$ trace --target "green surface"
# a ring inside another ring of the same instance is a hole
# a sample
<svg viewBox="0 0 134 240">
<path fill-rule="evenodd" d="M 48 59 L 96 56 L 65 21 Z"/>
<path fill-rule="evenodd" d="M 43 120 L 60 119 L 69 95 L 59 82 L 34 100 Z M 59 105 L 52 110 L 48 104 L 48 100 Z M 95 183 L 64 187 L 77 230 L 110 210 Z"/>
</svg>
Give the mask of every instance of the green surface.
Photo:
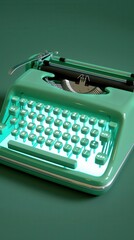
<svg viewBox="0 0 134 240">
<path fill-rule="evenodd" d="M 55 0 L 43 1 L 29 0 L 18 1 L 0 0 L 0 31 L 1 36 L 0 43 L 0 49 L 1 53 L 0 62 L 0 87 L 1 103 L 6 90 L 13 82 L 16 77 L 22 71 L 18 71 L 13 77 L 8 77 L 7 73 L 10 67 L 24 60 L 33 54 L 45 50 L 43 49 L 57 50 L 66 57 L 100 65 L 120 69 L 126 71 L 134 72 L 134 65 L 133 60 L 134 50 L 133 46 L 134 38 L 134 30 L 133 32 L 134 20 L 133 16 L 134 2 L 131 0 L 126 1 L 116 0 L 117 1 L 98 0 L 92 1 L 88 0 L 83 1 L 67 0 L 68 1 Z M 47 239 L 90 239 L 94 240 L 99 239 L 120 239 L 125 240 L 134 238 L 133 224 L 134 220 L 134 189 L 133 185 L 134 181 L 134 168 L 133 153 L 132 153 L 119 177 L 110 191 L 106 194 L 100 197 L 95 197 L 42 180 L 0 165 L 0 237 L 2 240 Z"/>
</svg>

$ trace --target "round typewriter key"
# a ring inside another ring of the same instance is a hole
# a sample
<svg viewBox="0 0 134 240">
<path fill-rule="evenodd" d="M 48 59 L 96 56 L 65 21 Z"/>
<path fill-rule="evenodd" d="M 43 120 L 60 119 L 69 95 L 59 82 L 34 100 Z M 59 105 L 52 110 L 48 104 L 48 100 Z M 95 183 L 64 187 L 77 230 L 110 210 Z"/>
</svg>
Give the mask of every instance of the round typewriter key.
<svg viewBox="0 0 134 240">
<path fill-rule="evenodd" d="M 11 124 L 14 125 L 16 124 L 18 120 L 16 119 L 18 118 L 12 118 L 10 121 Z"/>
<path fill-rule="evenodd" d="M 90 133 L 91 136 L 93 137 L 97 137 L 99 133 L 100 132 L 96 129 L 92 129 Z"/>
<path fill-rule="evenodd" d="M 26 131 L 22 131 L 20 134 L 20 138 L 25 139 L 28 137 L 28 133 Z"/>
<path fill-rule="evenodd" d="M 44 104 L 42 103 L 38 103 L 37 102 L 36 109 L 40 111 L 44 108 Z"/>
<path fill-rule="evenodd" d="M 61 114 L 61 109 L 57 107 L 55 109 L 54 107 L 53 113 L 58 116 Z"/>
<path fill-rule="evenodd" d="M 15 137 L 17 137 L 19 135 L 19 131 L 17 129 L 13 129 L 15 130 L 12 130 L 11 135 Z"/>
<path fill-rule="evenodd" d="M 14 115 L 12 116 L 17 116 L 19 113 L 19 108 L 16 106 L 11 106 L 9 110 L 9 114 Z"/>
<path fill-rule="evenodd" d="M 79 118 L 79 114 L 76 112 L 75 112 L 71 114 L 71 119 L 76 120 Z"/>
<path fill-rule="evenodd" d="M 106 125 L 106 121 L 102 119 L 100 119 L 98 123 L 98 124 L 100 127 L 104 127 Z"/>
<path fill-rule="evenodd" d="M 23 120 L 22 119 L 19 123 L 19 127 L 23 128 L 27 126 L 27 122 Z"/>
<path fill-rule="evenodd" d="M 80 129 L 80 125 L 78 124 L 73 124 L 72 129 L 74 132 L 78 132 Z"/>
<path fill-rule="evenodd" d="M 87 146 L 89 142 L 90 141 L 86 138 L 82 138 L 80 142 L 81 145 L 83 146 Z"/>
<path fill-rule="evenodd" d="M 33 130 L 37 127 L 36 126 L 34 123 L 30 122 L 27 127 L 29 130 Z"/>
<path fill-rule="evenodd" d="M 37 138 L 38 137 L 34 134 L 29 134 L 28 139 L 29 141 L 34 142 Z"/>
<path fill-rule="evenodd" d="M 71 139 L 72 142 L 74 143 L 78 143 L 80 139 L 79 136 L 75 135 L 73 135 Z"/>
<path fill-rule="evenodd" d="M 54 144 L 54 140 L 52 139 L 47 139 L 45 143 L 47 145 L 45 146 L 52 147 Z"/>
<path fill-rule="evenodd" d="M 52 128 L 46 128 L 45 133 L 46 135 L 50 136 L 53 132 Z"/>
<path fill-rule="evenodd" d="M 89 122 L 91 125 L 95 125 L 97 123 L 97 119 L 95 117 L 91 117 L 89 120 Z"/>
<path fill-rule="evenodd" d="M 84 126 L 83 128 L 82 126 L 81 133 L 85 134 L 85 135 L 89 133 L 89 127 Z"/>
<path fill-rule="evenodd" d="M 82 153 L 82 156 L 85 158 L 89 158 L 91 154 L 92 153 L 88 150 L 84 149 Z"/>
<path fill-rule="evenodd" d="M 27 102 L 27 99 L 23 98 L 21 98 L 20 101 L 20 105 L 22 106 L 26 106 Z"/>
<path fill-rule="evenodd" d="M 60 127 L 63 123 L 61 119 L 57 119 L 54 121 L 54 125 L 58 127 Z"/>
<path fill-rule="evenodd" d="M 98 142 L 93 140 L 93 141 L 90 142 L 90 146 L 92 149 L 96 149 L 98 146 Z"/>
<path fill-rule="evenodd" d="M 49 115 L 46 119 L 46 123 L 48 124 L 52 124 L 54 122 L 54 118 L 50 116 Z"/>
<path fill-rule="evenodd" d="M 59 150 L 63 147 L 63 143 L 61 141 L 57 141 L 54 145 L 55 148 Z"/>
<path fill-rule="evenodd" d="M 61 109 L 57 107 L 55 109 L 54 107 L 53 113 L 58 116 L 60 115 L 61 111 Z"/>
<path fill-rule="evenodd" d="M 37 141 L 39 144 L 43 144 L 45 142 L 45 138 L 43 136 L 39 136 L 37 139 Z"/>
<path fill-rule="evenodd" d="M 79 147 L 74 147 L 73 150 L 73 154 L 78 155 L 81 153 L 81 148 Z"/>
<path fill-rule="evenodd" d="M 34 108 L 35 104 L 36 105 L 35 101 L 31 100 L 29 100 L 28 105 L 29 108 Z"/>
<path fill-rule="evenodd" d="M 63 110 L 62 112 L 62 116 L 66 118 L 70 116 L 70 111 L 68 110 Z"/>
<path fill-rule="evenodd" d="M 36 131 L 39 133 L 41 133 L 45 130 L 44 129 L 43 125 L 39 125 L 36 127 Z"/>
<path fill-rule="evenodd" d="M 62 132 L 58 130 L 55 130 L 53 134 L 55 138 L 60 138 L 62 136 Z"/>
<path fill-rule="evenodd" d="M 13 104 L 17 104 L 19 101 L 19 97 L 17 96 L 13 96 L 11 100 L 11 101 Z"/>
<path fill-rule="evenodd" d="M 68 129 L 70 129 L 72 125 L 71 122 L 65 121 L 63 125 L 63 128 Z"/>
<path fill-rule="evenodd" d="M 34 112 L 32 112 L 28 115 L 30 119 L 35 119 L 37 116 L 38 115 Z"/>
<path fill-rule="evenodd" d="M 69 133 L 65 132 L 65 134 L 64 132 L 62 136 L 63 140 L 68 141 L 71 137 L 71 135 Z"/>
<path fill-rule="evenodd" d="M 69 152 L 72 150 L 72 146 L 69 144 L 65 144 L 63 148 L 64 151 L 68 153 Z"/>
<path fill-rule="evenodd" d="M 82 114 L 80 117 L 80 121 L 84 123 L 87 122 L 88 118 L 86 115 Z"/>
<path fill-rule="evenodd" d="M 22 117 L 26 117 L 28 115 L 28 111 L 25 109 L 21 109 L 20 114 Z"/>
<path fill-rule="evenodd" d="M 52 106 L 48 105 L 45 107 L 45 112 L 50 113 L 52 112 L 53 108 Z"/>
<path fill-rule="evenodd" d="M 41 114 L 40 113 L 37 117 L 37 119 L 39 122 L 43 122 L 45 119 L 45 115 Z"/>
</svg>

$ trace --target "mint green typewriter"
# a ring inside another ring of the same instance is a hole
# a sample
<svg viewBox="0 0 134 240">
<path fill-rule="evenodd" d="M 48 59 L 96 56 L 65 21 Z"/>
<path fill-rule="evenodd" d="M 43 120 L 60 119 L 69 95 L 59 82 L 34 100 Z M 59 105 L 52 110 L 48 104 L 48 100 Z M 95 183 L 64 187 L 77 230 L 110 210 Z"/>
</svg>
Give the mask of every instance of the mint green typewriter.
<svg viewBox="0 0 134 240">
<path fill-rule="evenodd" d="M 107 191 L 111 186 L 132 149 L 134 144 L 133 124 L 134 120 L 134 74 L 85 63 L 61 57 L 57 53 L 49 52 L 42 54 L 33 55 L 28 61 L 14 67 L 11 71 L 11 73 L 22 65 L 26 65 L 26 70 L 14 83 L 5 98 L 0 117 L 0 163 L 51 181 L 82 191 L 95 195 L 99 195 Z"/>
</svg>

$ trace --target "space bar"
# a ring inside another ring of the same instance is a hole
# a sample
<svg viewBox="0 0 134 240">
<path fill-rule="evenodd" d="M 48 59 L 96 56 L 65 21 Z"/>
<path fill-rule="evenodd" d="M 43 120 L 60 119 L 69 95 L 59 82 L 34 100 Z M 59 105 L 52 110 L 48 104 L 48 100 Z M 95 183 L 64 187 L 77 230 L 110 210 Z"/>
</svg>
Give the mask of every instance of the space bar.
<svg viewBox="0 0 134 240">
<path fill-rule="evenodd" d="M 9 148 L 16 151 L 36 157 L 41 159 L 44 160 L 57 164 L 73 169 L 75 169 L 77 166 L 77 161 L 72 159 L 55 154 L 51 153 L 41 149 L 35 148 L 31 146 L 29 146 L 25 144 L 16 142 L 17 141 L 10 140 L 8 143 L 8 148 Z"/>
</svg>

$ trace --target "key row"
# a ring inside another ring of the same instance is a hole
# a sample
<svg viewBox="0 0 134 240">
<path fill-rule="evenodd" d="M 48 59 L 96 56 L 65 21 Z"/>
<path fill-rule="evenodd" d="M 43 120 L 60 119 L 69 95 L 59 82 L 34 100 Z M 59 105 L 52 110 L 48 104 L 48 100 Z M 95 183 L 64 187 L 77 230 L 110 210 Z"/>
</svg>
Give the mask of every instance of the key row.
<svg viewBox="0 0 134 240">
<path fill-rule="evenodd" d="M 55 142 L 55 139 L 60 139 L 58 138 L 62 137 L 63 140 L 67 141 L 71 140 L 71 142 L 76 144 L 80 142 L 80 144 L 83 146 L 87 146 L 90 142 L 90 147 L 95 149 L 97 148 L 99 143 L 96 141 L 95 140 L 89 141 L 89 139 L 84 137 L 82 138 L 76 135 L 72 135 L 72 136 L 68 133 L 66 132 L 62 134 L 60 131 L 56 130 L 53 132 L 51 130 L 53 129 L 47 128 L 45 132 L 45 136 L 46 135 L 48 139 L 48 137 L 53 136 L 55 138 L 52 142 L 52 145 L 54 140 Z M 11 133 L 13 137 L 21 136 L 19 137 L 25 140 L 28 138 L 28 140 L 32 142 L 36 141 L 41 144 L 45 143 L 45 137 L 41 135 L 39 136 L 38 136 L 34 133 L 30 133 L 29 135 L 27 131 L 20 131 L 17 129 L 13 129 Z M 51 134 L 50 135 L 50 130 L 51 132 Z M 53 135 L 52 134 L 53 133 Z"/>
<path fill-rule="evenodd" d="M 36 132 L 41 133 L 45 132 L 45 134 L 49 136 L 53 134 L 56 138 L 60 138 L 62 135 L 63 134 L 61 130 L 60 132 L 60 129 L 53 130 L 51 127 L 45 127 L 42 125 L 36 125 L 35 123 L 31 122 L 27 124 L 27 121 L 21 120 L 18 124 L 19 128 L 25 129 L 27 127 L 28 130 L 32 131 L 36 130 Z M 72 129 L 73 132 L 77 134 L 79 130 L 84 135 L 88 135 L 86 134 L 90 133 L 90 136 L 95 138 L 100 135 L 100 140 L 106 142 L 110 140 L 111 136 L 111 132 L 109 131 L 101 131 L 101 133 L 99 133 L 99 130 L 94 128 L 90 130 L 89 127 L 83 126 L 85 127 L 79 128 L 81 127 L 77 126 L 79 124 L 73 124 L 71 129 Z M 63 124 L 63 128 L 66 130 L 69 130 L 70 128 L 66 122 Z M 15 125 L 17 120 L 13 118 L 10 120 L 11 124 Z M 55 121 L 55 126 L 59 126 L 57 124 L 57 121 Z M 69 134 L 68 132 L 68 136 L 72 136 Z"/>
<path fill-rule="evenodd" d="M 20 98 L 17 96 L 13 96 L 11 100 L 11 102 L 14 104 L 10 107 L 9 112 L 10 114 L 14 116 L 16 116 L 20 113 L 21 116 L 26 117 L 24 116 L 28 116 L 32 119 L 36 118 L 37 117 L 37 113 L 33 111 L 34 108 L 39 111 L 38 119 L 40 119 L 40 121 L 43 121 L 44 116 L 41 111 L 43 110 L 50 115 L 50 113 L 52 117 L 53 113 L 55 116 L 61 116 L 67 119 L 70 116 L 72 120 L 79 120 L 84 123 L 89 122 L 89 124 L 94 125 L 98 122 L 98 124 L 100 127 L 104 127 L 106 125 L 107 121 L 104 119 L 97 119 L 97 118 L 93 116 L 89 117 L 89 116 L 85 114 L 81 114 L 81 115 L 77 112 L 71 112 L 70 110 L 66 109 L 62 109 L 59 107 L 54 107 L 51 105 L 46 105 L 40 102 L 37 103 L 37 102 L 33 100 L 29 100 L 25 98 Z M 117 127 L 117 123 L 115 122 L 110 122 L 109 125 L 110 129 L 115 128 Z M 25 109 L 28 107 L 30 109 Z M 20 111 L 20 107 L 21 105 L 21 109 Z M 19 102 L 19 106 L 18 104 Z"/>
<path fill-rule="evenodd" d="M 66 120 L 64 121 L 59 118 L 55 118 L 51 116 L 47 116 L 47 117 L 43 114 L 38 114 L 38 116 L 36 112 L 30 112 L 29 114 L 28 110 L 24 109 L 20 110 L 20 113 L 19 111 L 17 115 L 15 112 L 14 114 L 14 109 L 18 108 L 15 106 L 16 107 L 12 107 L 9 109 L 9 113 L 14 116 L 13 117 L 11 120 L 11 124 L 16 124 L 17 122 L 17 118 L 18 114 L 23 118 L 24 120 L 28 115 L 29 119 L 34 120 L 36 119 L 39 122 L 43 123 L 44 121 L 48 124 L 55 124 L 55 126 L 59 127 L 63 125 L 63 127 L 66 129 L 70 129 L 72 127 L 72 123 L 73 125 L 73 130 L 77 132 L 78 131 L 79 131 L 81 127 L 80 124 L 73 124 L 72 122 Z M 97 120 L 95 117 L 90 117 L 89 120 L 89 124 L 93 126 L 98 122 L 98 126 L 102 128 L 105 126 L 107 122 L 105 120 L 101 119 L 98 121 Z M 116 128 L 118 123 L 110 121 L 108 124 L 108 128 L 112 130 Z M 81 117 L 85 116 L 83 115 L 81 115 L 80 119 L 81 121 Z M 96 133 L 97 135 L 97 132 Z"/>
<path fill-rule="evenodd" d="M 26 109 L 21 109 L 17 106 L 11 106 L 9 110 L 9 114 L 13 116 L 18 116 L 19 114 L 23 117 L 24 117 L 28 116 L 30 119 L 34 119 L 37 118 L 37 120 L 42 121 L 45 119 L 45 115 L 40 113 L 40 114 L 35 113 L 37 112 L 31 111 L 30 112 Z M 84 114 L 80 115 L 76 112 L 71 113 L 69 110 L 63 110 L 62 113 L 62 117 L 66 118 L 70 116 L 72 120 L 80 120 L 80 122 L 85 123 L 89 120 L 89 124 L 94 125 L 97 123 L 97 119 L 98 118 L 92 117 L 88 118 L 88 116 Z M 53 114 L 57 116 L 59 116 L 60 109 L 59 108 L 55 108 L 54 107 L 53 112 L 50 113 Z M 106 121 L 104 120 L 100 120 L 98 123 L 102 128 L 106 123 Z M 53 117 L 51 116 L 49 116 L 48 119 L 48 121 L 53 121 Z M 45 109 L 48 114 L 48 105 Z M 50 105 L 49 107 L 51 107 Z"/>
</svg>

